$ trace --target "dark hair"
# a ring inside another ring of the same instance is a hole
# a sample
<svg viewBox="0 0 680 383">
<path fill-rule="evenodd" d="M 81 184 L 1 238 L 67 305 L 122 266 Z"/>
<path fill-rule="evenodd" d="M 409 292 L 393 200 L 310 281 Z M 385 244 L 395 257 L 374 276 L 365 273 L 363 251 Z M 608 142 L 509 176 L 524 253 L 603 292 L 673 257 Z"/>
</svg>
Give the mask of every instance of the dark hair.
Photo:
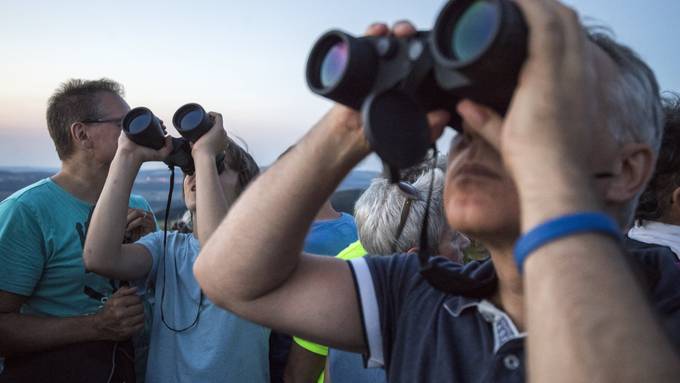
<svg viewBox="0 0 680 383">
<path fill-rule="evenodd" d="M 113 94 L 123 98 L 124 92 L 122 85 L 110 79 L 103 78 L 95 80 L 70 79 L 59 86 L 49 100 L 46 115 L 48 129 L 55 146 L 58 155 L 61 160 L 65 160 L 72 154 L 74 149 L 69 127 L 74 123 L 82 120 L 99 118 L 99 94 L 105 92 Z"/>
<path fill-rule="evenodd" d="M 252 156 L 243 148 L 230 138 L 227 136 L 227 146 L 225 152 L 225 163 L 227 167 L 237 172 L 238 174 L 239 185 L 236 191 L 237 196 L 241 194 L 241 193 L 246 187 L 259 173 L 259 168 Z"/>
<path fill-rule="evenodd" d="M 674 94 L 664 99 L 664 108 L 665 120 L 663 137 L 654 174 L 646 189 L 642 195 L 635 216 L 636 220 L 657 220 L 662 217 L 671 203 L 671 193 L 680 186 L 680 95 Z"/>
</svg>

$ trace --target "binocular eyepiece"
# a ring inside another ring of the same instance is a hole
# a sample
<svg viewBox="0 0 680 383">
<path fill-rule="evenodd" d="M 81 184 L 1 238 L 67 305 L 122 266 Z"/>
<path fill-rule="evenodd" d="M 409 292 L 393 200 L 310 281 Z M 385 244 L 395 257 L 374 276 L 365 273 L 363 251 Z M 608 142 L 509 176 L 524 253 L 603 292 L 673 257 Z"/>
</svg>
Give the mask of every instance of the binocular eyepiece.
<svg viewBox="0 0 680 383">
<path fill-rule="evenodd" d="M 175 127 L 183 138 L 172 137 L 173 151 L 164 161 L 170 167 L 179 166 L 186 175 L 192 175 L 195 170 L 190 144 L 196 141 L 212 128 L 214 122 L 213 118 L 198 104 L 190 103 L 179 108 L 174 115 L 172 120 Z M 122 120 L 122 127 L 124 132 L 130 140 L 139 145 L 157 150 L 163 147 L 167 132 L 161 120 L 152 113 L 148 108 L 138 107 L 129 111 Z M 217 157 L 218 174 L 222 172 L 224 168 L 223 162 L 224 154 Z"/>
<path fill-rule="evenodd" d="M 454 109 L 461 98 L 468 98 L 492 108 L 502 114 L 506 112 L 516 85 L 518 74 L 527 54 L 527 25 L 519 9 L 511 0 L 451 0 L 441 10 L 432 31 L 421 31 L 408 38 L 398 38 L 391 36 L 357 38 L 338 30 L 332 30 L 321 36 L 312 49 L 307 62 L 306 75 L 308 85 L 314 93 L 361 111 L 367 139 L 374 150 L 390 167 L 400 169 L 411 166 L 422 160 L 431 144 L 425 112 L 437 109 L 446 109 L 455 117 L 451 123 L 454 128 L 459 128 L 460 118 Z"/>
</svg>

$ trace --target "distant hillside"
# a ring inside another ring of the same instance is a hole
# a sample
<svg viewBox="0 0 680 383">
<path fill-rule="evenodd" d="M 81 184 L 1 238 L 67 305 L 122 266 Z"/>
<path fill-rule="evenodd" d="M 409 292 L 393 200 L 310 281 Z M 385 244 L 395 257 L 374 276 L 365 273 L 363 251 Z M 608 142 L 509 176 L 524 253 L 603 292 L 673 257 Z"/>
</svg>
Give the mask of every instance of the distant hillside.
<svg viewBox="0 0 680 383">
<path fill-rule="evenodd" d="M 141 195 L 147 199 L 159 220 L 164 220 L 169 187 L 170 173 L 167 169 L 156 169 L 152 170 L 142 170 L 137 177 L 133 189 L 133 193 Z M 355 200 L 378 173 L 371 171 L 354 170 L 350 173 L 347 178 L 343 180 L 337 191 L 332 198 L 332 202 L 337 209 L 345 212 L 352 213 Z M 16 191 L 39 180 L 53 175 L 57 170 L 51 169 L 16 168 L 0 167 L 0 200 L 3 200 Z M 180 217 L 186 209 L 182 196 L 182 171 L 176 171 L 171 210 L 169 216 L 171 221 Z"/>
</svg>

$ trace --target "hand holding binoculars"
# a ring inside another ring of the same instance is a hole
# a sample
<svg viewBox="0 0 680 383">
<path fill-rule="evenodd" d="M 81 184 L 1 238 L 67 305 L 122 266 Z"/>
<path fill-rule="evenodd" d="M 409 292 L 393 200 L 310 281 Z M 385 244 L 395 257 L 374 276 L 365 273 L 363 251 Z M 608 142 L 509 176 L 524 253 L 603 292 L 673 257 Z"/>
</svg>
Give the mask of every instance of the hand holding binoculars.
<svg viewBox="0 0 680 383">
<path fill-rule="evenodd" d="M 163 161 L 170 167 L 179 166 L 186 175 L 192 175 L 195 170 L 190 144 L 195 142 L 213 127 L 214 120 L 199 104 L 189 103 L 179 108 L 174 115 L 172 120 L 174 126 L 181 135 L 181 138 L 172 137 L 172 153 Z M 163 147 L 167 132 L 161 121 L 147 107 L 138 107 L 129 111 L 124 117 L 122 123 L 123 131 L 131 141 L 139 145 L 157 150 Z M 224 154 L 220 154 L 216 159 L 218 174 L 224 170 Z"/>
<path fill-rule="evenodd" d="M 431 145 L 426 113 L 438 109 L 448 110 L 453 117 L 450 125 L 459 130 L 461 121 L 455 110 L 457 103 L 464 97 L 488 106 L 502 114 L 506 112 L 516 85 L 518 74 L 527 54 L 527 26 L 520 9 L 511 0 L 451 0 L 441 10 L 432 31 L 421 31 L 408 38 L 389 36 L 357 38 L 338 30 L 332 30 L 321 36 L 312 49 L 307 62 L 306 75 L 308 85 L 314 93 L 361 111 L 366 137 L 374 151 L 392 168 L 401 169 L 414 165 L 423 159 Z"/>
</svg>

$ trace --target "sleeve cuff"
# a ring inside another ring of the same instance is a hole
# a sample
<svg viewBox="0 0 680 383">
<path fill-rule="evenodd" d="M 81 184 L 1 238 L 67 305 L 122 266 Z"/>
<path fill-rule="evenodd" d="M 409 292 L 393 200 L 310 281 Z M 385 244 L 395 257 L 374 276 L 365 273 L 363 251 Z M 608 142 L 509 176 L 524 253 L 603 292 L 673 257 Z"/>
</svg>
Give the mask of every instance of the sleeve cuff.
<svg viewBox="0 0 680 383">
<path fill-rule="evenodd" d="M 365 337 L 368 348 L 368 354 L 366 360 L 367 368 L 384 367 L 384 355 L 383 340 L 380 325 L 380 321 L 379 310 L 376 293 L 369 267 L 364 258 L 359 258 L 348 261 L 352 271 L 357 291 Z"/>
</svg>

